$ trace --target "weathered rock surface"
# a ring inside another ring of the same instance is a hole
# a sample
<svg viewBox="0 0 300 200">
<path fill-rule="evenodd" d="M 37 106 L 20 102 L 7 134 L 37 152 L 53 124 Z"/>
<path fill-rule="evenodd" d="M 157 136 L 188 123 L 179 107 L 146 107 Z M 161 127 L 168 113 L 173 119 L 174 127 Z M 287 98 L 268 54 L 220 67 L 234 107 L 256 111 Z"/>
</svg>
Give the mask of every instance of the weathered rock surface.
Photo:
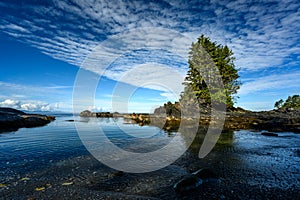
<svg viewBox="0 0 300 200">
<path fill-rule="evenodd" d="M 80 117 L 96 117 L 96 113 L 94 113 L 88 110 L 84 110 L 86 111 L 82 111 L 80 114 Z"/>
<path fill-rule="evenodd" d="M 118 117 L 122 117 L 122 115 L 118 113 L 114 112 L 116 113 L 104 112 L 92 112 L 88 110 L 84 110 L 86 111 L 82 111 L 80 114 L 80 117 L 92 117 L 105 118 Z"/>
<path fill-rule="evenodd" d="M 10 108 L 6 108 L 2 107 L 4 108 L 0 108 L 0 132 L 12 131 L 16 131 L 20 128 L 27 127 L 25 128 L 33 127 L 42 126 L 47 124 L 56 119 L 52 116 L 41 115 L 37 114 L 27 114 L 21 111 L 14 109 Z"/>
<path fill-rule="evenodd" d="M 287 109 L 285 110 L 276 110 L 257 112 L 247 111 L 245 110 L 241 112 L 235 111 L 227 113 L 226 117 L 225 126 L 223 126 L 227 129 L 235 130 L 238 129 L 246 129 L 263 130 L 277 132 L 288 131 L 300 133 L 300 110 Z"/>
</svg>

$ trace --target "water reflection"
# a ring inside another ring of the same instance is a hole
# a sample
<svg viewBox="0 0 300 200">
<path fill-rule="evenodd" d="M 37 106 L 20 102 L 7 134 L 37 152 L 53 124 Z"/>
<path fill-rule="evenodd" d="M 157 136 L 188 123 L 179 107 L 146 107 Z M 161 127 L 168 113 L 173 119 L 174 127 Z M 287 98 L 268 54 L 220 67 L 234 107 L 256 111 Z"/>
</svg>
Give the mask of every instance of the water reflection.
<svg viewBox="0 0 300 200">
<path fill-rule="evenodd" d="M 171 139 L 167 141 L 170 142 L 173 136 L 179 135 L 182 139 L 182 144 L 177 144 L 180 146 L 185 146 L 188 150 L 198 156 L 198 154 L 208 130 L 208 126 L 201 126 L 197 127 L 199 123 L 194 123 L 193 121 L 189 120 L 179 122 L 177 121 L 171 121 L 168 123 L 162 120 L 156 119 L 152 119 L 150 124 L 146 125 L 141 123 L 140 125 L 135 121 L 129 118 L 123 118 L 122 121 L 123 126 L 133 125 L 137 126 L 148 127 L 155 127 L 161 129 L 160 134 L 161 132 Z M 233 146 L 234 138 L 234 131 L 226 131 L 221 134 L 214 148 L 221 148 Z M 160 136 L 160 140 L 155 144 L 151 144 L 160 148 L 162 147 L 162 139 Z M 144 144 L 149 143 L 148 141 L 144 140 L 143 141 Z M 164 140 L 163 144 L 165 145 L 166 141 Z M 142 147 L 139 145 L 140 149 Z M 137 140 L 134 141 L 137 142 Z"/>
<path fill-rule="evenodd" d="M 177 135 L 183 139 L 178 140 L 178 147 L 182 146 L 189 147 L 189 152 L 193 153 L 182 157 L 180 162 L 177 161 L 172 167 L 178 164 L 185 167 L 189 171 L 194 171 L 204 166 L 213 169 L 222 179 L 223 183 L 246 183 L 250 185 L 286 188 L 293 187 L 297 190 L 299 190 L 300 163 L 299 148 L 300 135 L 291 133 L 280 133 L 278 137 L 269 137 L 261 136 L 260 132 L 242 131 L 237 131 L 223 132 L 213 150 L 208 156 L 201 160 L 197 156 L 206 134 L 208 127 L 199 127 L 193 142 L 189 146 L 190 140 L 193 136 L 194 127 L 187 125 L 181 127 L 180 132 L 170 131 L 160 129 L 154 126 L 140 126 L 137 124 L 125 124 L 129 122 L 122 118 L 113 118 L 109 119 L 95 118 L 74 118 L 75 122 L 85 122 L 75 124 L 84 129 L 86 135 L 90 140 L 94 140 L 97 135 L 97 131 L 100 125 L 104 129 L 106 136 L 122 149 L 134 152 L 144 153 L 154 151 L 165 146 Z M 14 133 L 1 135 L 0 140 L 1 151 L 0 160 L 0 181 L 4 182 L 13 177 L 22 177 L 22 174 L 48 167 L 59 160 L 85 155 L 89 155 L 79 138 L 74 125 L 68 121 L 72 116 L 67 117 L 57 117 L 57 120 L 47 126 L 30 129 L 21 129 Z"/>
<path fill-rule="evenodd" d="M 208 127 L 200 126 L 199 125 L 197 133 L 193 141 L 189 147 L 189 150 L 193 153 L 198 154 L 202 145 L 207 132 Z M 224 146 L 230 147 L 228 146 L 233 146 L 234 136 L 234 132 L 232 131 L 226 131 L 228 132 L 223 132 L 220 136 L 215 147 L 216 148 L 220 148 L 221 146 L 225 147 Z M 191 132 L 191 127 L 187 126 L 182 126 L 184 127 L 181 127 L 180 133 L 184 141 L 186 141 L 186 145 L 188 145 L 190 140 L 193 135 Z"/>
</svg>

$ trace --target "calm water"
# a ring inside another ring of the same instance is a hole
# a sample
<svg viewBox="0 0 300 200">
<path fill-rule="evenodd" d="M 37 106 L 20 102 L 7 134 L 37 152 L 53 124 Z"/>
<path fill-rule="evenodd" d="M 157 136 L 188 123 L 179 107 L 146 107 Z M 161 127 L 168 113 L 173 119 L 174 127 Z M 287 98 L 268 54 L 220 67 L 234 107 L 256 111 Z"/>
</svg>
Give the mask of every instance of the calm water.
<svg viewBox="0 0 300 200">
<path fill-rule="evenodd" d="M 78 117 L 74 117 L 71 115 L 56 115 L 56 120 L 46 126 L 33 128 L 22 128 L 15 132 L 4 133 L 0 134 L 0 172 L 3 176 L 0 175 L 0 177 L 11 176 L 18 174 L 27 173 L 31 171 L 46 167 L 57 161 L 77 156 L 89 154 L 79 138 L 74 122 L 66 121 L 73 119 L 79 121 L 78 124 L 86 133 L 91 138 L 97 134 L 98 126 L 101 126 L 107 137 L 117 145 L 124 148 L 128 144 L 132 145 L 132 141 L 138 142 L 140 139 L 134 139 L 136 135 L 140 138 L 164 138 L 169 141 L 167 134 L 163 131 L 155 127 L 150 127 L 146 126 L 142 127 L 132 124 L 124 124 L 122 119 L 99 119 L 93 118 L 87 119 Z"/>
<path fill-rule="evenodd" d="M 84 146 L 81 141 L 76 130 L 75 123 L 67 121 L 73 119 L 73 115 L 57 115 L 55 121 L 44 127 L 30 128 L 22 128 L 15 132 L 6 133 L 0 134 L 0 180 L 9 177 L 20 176 L 26 173 L 44 168 L 54 163 L 65 159 L 83 155 L 88 155 L 89 153 Z M 300 135 L 292 133 L 280 133 L 280 137 L 269 137 L 261 136 L 259 132 L 242 131 L 238 131 L 234 133 L 223 134 L 218 143 L 215 149 L 218 151 L 226 152 L 225 155 L 230 155 L 235 152 L 241 152 L 240 154 L 236 154 L 241 162 L 245 166 L 249 165 L 254 166 L 256 165 L 269 167 L 271 161 L 272 162 L 284 170 L 289 165 L 289 170 L 295 173 L 299 173 L 298 163 L 300 162 Z M 74 119 L 80 121 L 78 125 L 85 130 L 88 137 L 93 138 L 97 132 L 97 126 L 101 126 L 107 136 L 117 145 L 126 149 L 137 149 L 143 147 L 145 151 L 155 148 L 157 149 L 167 144 L 172 138 L 174 134 L 169 134 L 159 128 L 146 126 L 141 127 L 137 125 L 129 124 L 124 124 L 123 119 L 87 119 L 76 117 Z M 203 136 L 199 135 L 190 148 L 197 154 Z M 187 133 L 182 133 L 182 143 L 189 134 L 187 129 Z M 146 144 L 144 141 L 150 141 Z M 143 149 L 139 151 L 143 152 Z"/>
</svg>

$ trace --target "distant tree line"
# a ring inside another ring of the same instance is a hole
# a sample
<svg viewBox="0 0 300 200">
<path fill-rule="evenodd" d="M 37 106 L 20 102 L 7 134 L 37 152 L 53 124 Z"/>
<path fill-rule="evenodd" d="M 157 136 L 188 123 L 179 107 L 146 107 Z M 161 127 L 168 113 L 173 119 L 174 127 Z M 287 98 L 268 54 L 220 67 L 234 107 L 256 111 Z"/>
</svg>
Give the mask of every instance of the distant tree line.
<svg viewBox="0 0 300 200">
<path fill-rule="evenodd" d="M 294 96 L 289 96 L 285 101 L 282 99 L 278 100 L 280 101 L 275 102 L 275 103 L 274 107 L 278 109 L 287 108 L 289 108 L 300 109 L 300 95 L 292 95 Z"/>
</svg>

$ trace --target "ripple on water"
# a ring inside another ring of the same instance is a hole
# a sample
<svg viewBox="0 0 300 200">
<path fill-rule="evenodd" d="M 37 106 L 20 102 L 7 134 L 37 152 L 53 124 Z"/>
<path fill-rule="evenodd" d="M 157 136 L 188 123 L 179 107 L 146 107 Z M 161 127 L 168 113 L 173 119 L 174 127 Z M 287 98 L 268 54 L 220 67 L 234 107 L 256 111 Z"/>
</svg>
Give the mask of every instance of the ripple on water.
<svg viewBox="0 0 300 200">
<path fill-rule="evenodd" d="M 260 132 L 242 131 L 236 131 L 234 134 L 222 135 L 215 149 L 210 155 L 211 158 L 222 158 L 227 167 L 231 167 L 234 169 L 244 170 L 250 174 L 245 178 L 249 184 L 258 185 L 268 185 L 271 187 L 291 187 L 291 182 L 299 183 L 300 171 L 299 167 L 300 159 L 300 135 L 291 133 L 279 133 L 279 137 L 270 137 L 262 136 Z M 35 170 L 44 168 L 52 164 L 65 159 L 83 155 L 89 155 L 85 147 L 84 147 L 76 130 L 75 123 L 66 121 L 72 117 L 69 116 L 61 116 L 47 126 L 27 129 L 23 128 L 13 133 L 9 133 L 0 135 L 0 146 L 1 150 L 0 159 L 0 177 L 4 180 L 11 176 L 19 176 Z M 148 126 L 140 127 L 137 125 L 124 125 L 122 121 L 90 119 L 76 124 L 83 130 L 86 137 L 91 140 L 98 135 L 100 125 L 105 132 L 107 137 L 112 140 L 115 144 L 125 149 L 135 152 L 147 152 L 155 150 L 168 144 L 174 135 L 170 137 L 163 131 L 157 128 Z M 193 144 L 198 153 L 201 142 L 205 135 L 197 137 L 199 141 Z M 181 133 L 182 141 L 183 145 L 189 136 L 188 133 Z M 74 119 L 80 121 L 80 117 Z M 240 179 L 239 174 L 236 179 Z"/>
<path fill-rule="evenodd" d="M 0 134 L 0 146 L 1 150 L 0 159 L 0 168 L 1 172 L 9 174 L 20 173 L 24 173 L 46 167 L 53 162 L 81 155 L 87 155 L 88 152 L 82 143 L 76 129 L 74 122 L 66 121 L 72 118 L 71 114 L 70 116 L 58 116 L 55 121 L 46 126 L 33 128 L 22 128 L 15 132 Z M 113 141 L 117 145 L 121 147 L 132 144 L 134 139 L 138 145 L 143 139 L 150 138 L 155 138 L 166 137 L 163 131 L 155 127 L 140 127 L 137 125 L 124 125 L 122 120 L 106 119 L 99 119 L 93 118 L 76 124 L 81 127 L 85 135 L 88 139 L 92 139 L 98 135 L 99 127 L 103 129 L 107 137 Z M 75 120 L 81 121 L 80 117 L 75 117 Z"/>
</svg>

